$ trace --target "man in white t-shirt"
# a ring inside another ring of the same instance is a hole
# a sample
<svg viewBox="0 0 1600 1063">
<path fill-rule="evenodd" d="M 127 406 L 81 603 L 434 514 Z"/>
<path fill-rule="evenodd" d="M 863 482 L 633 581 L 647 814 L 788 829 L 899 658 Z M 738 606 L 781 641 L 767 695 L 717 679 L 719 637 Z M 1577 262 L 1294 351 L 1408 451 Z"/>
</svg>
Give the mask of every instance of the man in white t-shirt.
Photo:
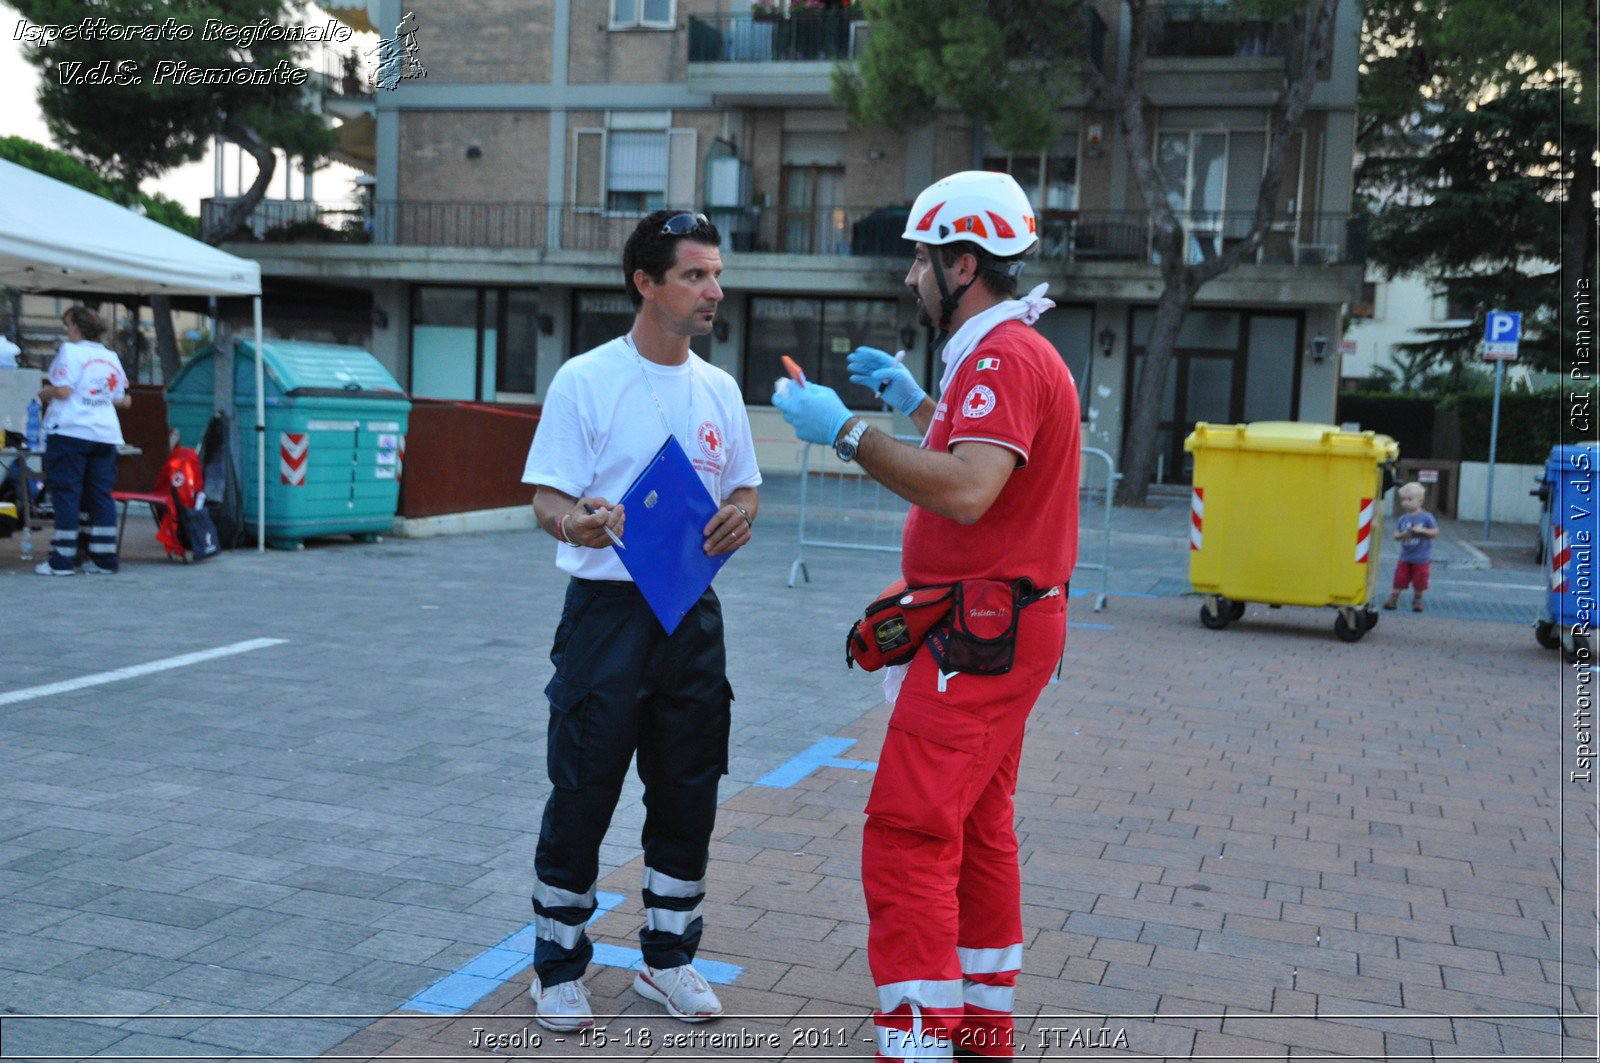
<svg viewBox="0 0 1600 1063">
<path fill-rule="evenodd" d="M 721 298 L 720 233 L 702 214 L 659 210 L 641 221 L 624 248 L 622 273 L 637 316 L 629 333 L 564 363 L 550 384 L 522 479 L 537 486 L 533 505 L 539 526 L 557 541 L 556 565 L 572 577 L 550 656 L 557 669 L 545 691 L 550 703 L 548 768 L 553 788 L 545 808 L 536 858 L 536 976 L 531 987 L 538 1023 L 555 1032 L 576 1031 L 595 1024 L 582 977 L 594 951 L 583 929 L 595 909 L 599 850 L 634 753 L 645 789 L 642 966 L 633 988 L 686 1022 L 704 1022 L 723 1013 L 715 993 L 692 964 L 702 931 L 701 905 L 720 776 L 726 773 L 732 692 L 727 679 L 720 603 L 710 588 L 669 637 L 641 595 L 613 547 L 608 531 L 620 534 L 627 516 L 618 500 L 670 434 L 681 445 L 719 509 L 702 531 L 707 555 L 727 554 L 749 543 L 761 482 L 742 396 L 732 377 L 690 352 L 690 338 L 710 333 Z"/>
<path fill-rule="evenodd" d="M 35 568 L 42 575 L 69 576 L 78 571 L 76 563 L 81 507 L 89 516 L 89 559 L 80 570 L 86 574 L 110 574 L 118 571 L 116 507 L 111 494 L 115 480 L 118 447 L 124 442 L 116 409 L 129 407 L 128 378 L 116 353 L 97 342 L 106 328 L 97 314 L 82 305 L 70 307 L 62 318 L 69 334 L 51 365 L 38 397 L 45 406 L 43 425 L 46 434 L 45 475 L 54 511 L 54 531 L 49 559 Z"/>
</svg>

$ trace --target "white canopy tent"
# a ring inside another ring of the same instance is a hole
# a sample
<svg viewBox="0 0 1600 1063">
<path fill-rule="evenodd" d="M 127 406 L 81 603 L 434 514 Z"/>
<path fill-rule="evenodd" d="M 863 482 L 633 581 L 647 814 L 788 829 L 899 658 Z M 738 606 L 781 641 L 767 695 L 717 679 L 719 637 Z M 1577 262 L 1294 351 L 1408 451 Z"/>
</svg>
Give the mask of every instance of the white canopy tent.
<svg viewBox="0 0 1600 1063">
<path fill-rule="evenodd" d="M 0 285 L 22 290 L 127 295 L 254 296 L 258 551 L 265 548 L 265 412 L 260 267 L 256 262 L 233 256 L 141 216 L 117 204 L 12 163 L 0 159 Z"/>
</svg>

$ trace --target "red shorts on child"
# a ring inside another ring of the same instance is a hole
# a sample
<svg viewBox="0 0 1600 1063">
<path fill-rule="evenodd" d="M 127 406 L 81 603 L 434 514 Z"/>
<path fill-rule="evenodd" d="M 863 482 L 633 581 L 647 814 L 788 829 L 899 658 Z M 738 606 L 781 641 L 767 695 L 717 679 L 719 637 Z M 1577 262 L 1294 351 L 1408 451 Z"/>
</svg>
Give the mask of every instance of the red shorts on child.
<svg viewBox="0 0 1600 1063">
<path fill-rule="evenodd" d="M 1401 561 L 1397 563 L 1393 581 L 1393 590 L 1399 591 L 1411 586 L 1417 594 L 1428 590 L 1431 562 L 1411 562 Z"/>
</svg>

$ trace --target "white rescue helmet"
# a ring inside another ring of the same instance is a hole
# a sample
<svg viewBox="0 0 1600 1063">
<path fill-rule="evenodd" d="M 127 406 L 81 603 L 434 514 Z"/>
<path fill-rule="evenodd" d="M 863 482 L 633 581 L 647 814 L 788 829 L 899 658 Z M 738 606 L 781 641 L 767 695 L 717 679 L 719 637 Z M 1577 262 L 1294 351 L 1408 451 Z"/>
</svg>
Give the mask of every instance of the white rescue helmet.
<svg viewBox="0 0 1600 1063">
<path fill-rule="evenodd" d="M 1022 254 L 1038 243 L 1035 213 L 1024 191 L 1009 174 L 985 171 L 966 171 L 953 174 L 933 183 L 917 196 L 911 210 L 902 239 L 936 246 L 968 240 L 994 257 L 1004 259 Z"/>
</svg>

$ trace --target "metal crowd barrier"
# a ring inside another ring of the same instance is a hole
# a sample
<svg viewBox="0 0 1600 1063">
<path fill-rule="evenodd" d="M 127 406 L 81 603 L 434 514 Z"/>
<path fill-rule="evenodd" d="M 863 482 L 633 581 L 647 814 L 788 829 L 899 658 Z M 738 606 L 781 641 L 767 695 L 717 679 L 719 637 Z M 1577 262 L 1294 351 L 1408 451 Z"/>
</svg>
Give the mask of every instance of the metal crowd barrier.
<svg viewBox="0 0 1600 1063">
<path fill-rule="evenodd" d="M 810 582 L 806 566 L 807 547 L 891 553 L 900 553 L 903 526 L 910 504 L 864 474 L 836 462 L 831 448 L 808 443 L 802 453 L 799 506 L 798 550 L 790 570 L 788 586 L 793 588 L 799 578 Z M 895 439 L 917 447 L 922 436 L 894 435 Z M 813 470 L 813 452 L 821 455 L 829 467 Z"/>
<path fill-rule="evenodd" d="M 813 451 L 830 460 L 832 449 L 808 444 L 802 452 L 797 553 L 790 570 L 787 586 L 793 588 L 801 579 L 808 583 L 807 548 L 900 553 L 903 526 L 910 504 L 869 477 L 840 465 L 813 470 Z M 1079 556 L 1073 577 L 1081 591 L 1084 572 L 1099 572 L 1099 588 L 1094 597 L 1093 611 L 1102 611 L 1107 604 L 1112 501 L 1120 475 L 1110 454 L 1100 449 L 1086 447 L 1081 450 Z M 1098 519 L 1099 561 L 1084 559 L 1092 539 L 1086 532 L 1092 519 Z M 897 435 L 898 440 L 919 446 L 922 437 Z"/>
<path fill-rule="evenodd" d="M 1100 572 L 1099 589 L 1094 601 L 1093 612 L 1102 611 L 1107 605 L 1112 506 L 1117 482 L 1122 478 L 1111 455 L 1097 448 L 1085 447 L 1081 451 L 1083 459 L 1080 469 L 1079 500 L 1079 552 L 1073 579 L 1082 588 L 1081 575 L 1087 571 Z M 1101 520 L 1099 562 L 1085 560 L 1090 540 L 1085 533 L 1097 506 Z M 1105 469 L 1099 477 L 1090 476 L 1091 458 L 1096 460 L 1092 466 L 1098 470 L 1102 461 Z"/>
</svg>

